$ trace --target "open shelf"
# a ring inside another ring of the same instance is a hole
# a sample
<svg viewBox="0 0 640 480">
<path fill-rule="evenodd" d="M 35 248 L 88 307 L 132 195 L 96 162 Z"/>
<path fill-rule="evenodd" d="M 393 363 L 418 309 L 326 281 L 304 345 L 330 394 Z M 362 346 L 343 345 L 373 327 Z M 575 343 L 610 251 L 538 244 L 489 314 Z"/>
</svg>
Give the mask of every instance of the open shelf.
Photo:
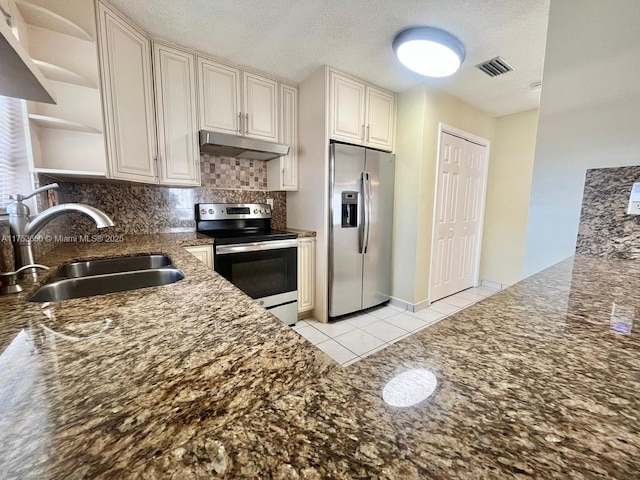
<svg viewBox="0 0 640 480">
<path fill-rule="evenodd" d="M 52 11 L 40 6 L 24 0 L 16 0 L 16 3 L 26 23 L 35 26 L 54 31 L 86 41 L 93 41 L 92 36 L 85 30 L 70 20 Z"/>
<path fill-rule="evenodd" d="M 77 177 L 84 178 L 89 178 L 104 179 L 107 177 L 105 172 L 91 171 L 69 170 L 59 169 L 41 168 L 37 167 L 33 169 L 34 173 L 47 175 L 57 179 L 62 179 L 71 178 L 73 179 Z"/>
<path fill-rule="evenodd" d="M 90 88 L 97 89 L 97 84 L 89 79 L 79 74 L 60 66 L 43 61 L 34 59 L 34 62 L 39 68 L 45 77 L 52 80 Z"/>
<path fill-rule="evenodd" d="M 92 127 L 75 122 L 54 117 L 35 114 L 29 114 L 29 120 L 34 122 L 38 127 L 45 128 L 50 128 L 74 131 L 99 134 L 103 132 Z"/>
</svg>

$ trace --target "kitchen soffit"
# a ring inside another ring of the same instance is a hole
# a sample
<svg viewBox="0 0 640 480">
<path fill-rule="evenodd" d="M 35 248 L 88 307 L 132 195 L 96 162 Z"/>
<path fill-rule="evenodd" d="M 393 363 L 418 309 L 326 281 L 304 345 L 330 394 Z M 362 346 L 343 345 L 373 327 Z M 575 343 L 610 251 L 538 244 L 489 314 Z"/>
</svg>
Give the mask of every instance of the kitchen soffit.
<svg viewBox="0 0 640 480">
<path fill-rule="evenodd" d="M 273 0 L 266 2 L 243 0 L 135 0 L 110 0 L 115 6 L 155 36 L 252 68 L 298 83 L 321 65 L 329 65 L 396 92 L 424 83 L 444 91 L 496 116 L 527 110 L 538 106 L 540 93 L 530 86 L 542 79 L 547 24 L 550 0 L 430 0 L 374 0 L 367 2 L 352 0 L 321 2 L 313 0 Z M 467 49 L 467 58 L 459 71 L 450 78 L 427 79 L 407 70 L 396 58 L 391 47 L 392 40 L 399 31 L 411 25 L 431 25 L 455 33 Z M 478 70 L 475 65 L 499 55 L 508 60 L 515 70 L 497 78 L 490 78 Z"/>
</svg>

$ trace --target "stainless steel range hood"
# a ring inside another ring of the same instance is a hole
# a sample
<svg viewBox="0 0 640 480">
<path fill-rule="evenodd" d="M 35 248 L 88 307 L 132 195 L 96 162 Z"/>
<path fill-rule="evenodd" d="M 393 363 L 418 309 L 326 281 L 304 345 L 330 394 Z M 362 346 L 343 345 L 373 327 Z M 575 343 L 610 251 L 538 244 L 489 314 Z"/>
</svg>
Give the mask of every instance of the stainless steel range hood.
<svg viewBox="0 0 640 480">
<path fill-rule="evenodd" d="M 222 156 L 243 158 L 257 160 L 269 160 L 283 156 L 288 154 L 290 147 L 287 145 L 274 143 L 245 137 L 210 131 L 200 130 L 200 151 L 204 153 Z"/>
</svg>

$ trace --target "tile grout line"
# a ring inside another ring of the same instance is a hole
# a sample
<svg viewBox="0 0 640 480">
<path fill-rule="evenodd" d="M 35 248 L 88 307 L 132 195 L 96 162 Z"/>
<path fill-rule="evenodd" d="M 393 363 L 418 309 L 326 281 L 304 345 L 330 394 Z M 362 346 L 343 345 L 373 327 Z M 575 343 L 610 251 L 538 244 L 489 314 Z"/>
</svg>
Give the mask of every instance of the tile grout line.
<svg viewBox="0 0 640 480">
<path fill-rule="evenodd" d="M 376 320 L 361 327 L 350 322 L 352 329 L 334 336 L 330 335 L 315 327 L 313 323 L 319 323 L 317 320 L 305 319 L 305 323 L 297 328 L 311 327 L 317 332 L 327 337 L 327 339 L 314 345 L 316 347 L 322 343 L 332 340 L 337 344 L 356 357 L 341 363 L 329 355 L 338 364 L 346 367 L 390 346 L 443 320 L 470 307 L 483 300 L 501 291 L 497 290 L 474 300 L 466 306 L 462 307 L 445 302 L 446 298 L 433 303 L 429 308 L 436 303 L 441 302 L 451 307 L 456 308 L 453 312 L 447 313 L 438 312 L 436 309 L 431 311 L 443 316 L 431 321 L 426 321 L 414 314 L 418 313 L 387 306 L 381 308 L 391 308 L 397 312 L 382 318 L 367 312 L 361 315 L 370 315 Z M 349 333 L 356 330 L 359 330 L 372 336 L 376 339 L 383 342 L 383 344 L 359 355 L 336 339 L 338 337 Z M 383 321 L 388 324 L 405 332 L 403 335 L 388 341 L 377 336 L 367 330 L 367 326 Z M 390 318 L 399 314 L 407 314 L 416 318 L 425 324 L 416 329 L 407 331 L 402 327 L 393 324 L 387 321 Z M 306 339 L 295 327 L 294 329 L 299 335 Z M 473 293 L 475 295 L 481 296 L 482 295 Z M 352 318 L 358 318 L 359 315 Z M 351 319 L 345 319 L 346 322 Z"/>
</svg>

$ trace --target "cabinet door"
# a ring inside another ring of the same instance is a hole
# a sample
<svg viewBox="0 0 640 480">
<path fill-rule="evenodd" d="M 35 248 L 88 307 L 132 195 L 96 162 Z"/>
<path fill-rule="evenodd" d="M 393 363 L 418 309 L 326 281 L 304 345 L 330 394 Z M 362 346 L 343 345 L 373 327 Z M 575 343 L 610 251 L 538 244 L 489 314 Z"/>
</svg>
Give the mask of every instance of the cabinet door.
<svg viewBox="0 0 640 480">
<path fill-rule="evenodd" d="M 213 269 L 213 246 L 197 246 L 195 247 L 185 247 L 185 249 L 203 263 L 210 269 Z"/>
<path fill-rule="evenodd" d="M 345 76 L 341 75 L 334 71 L 330 71 L 330 137 L 333 139 L 343 141 L 354 144 L 363 144 L 364 140 L 365 108 L 365 85 Z"/>
<path fill-rule="evenodd" d="M 290 146 L 290 150 L 288 155 L 267 162 L 267 186 L 268 190 L 283 190 L 298 191 L 297 126 L 297 88 L 285 85 L 280 85 L 280 142 Z"/>
<path fill-rule="evenodd" d="M 155 159 L 156 155 L 156 131 L 154 111 L 150 40 L 144 34 L 102 3 L 98 3 L 100 38 L 100 50 L 107 132 L 107 147 L 112 178 L 130 180 L 149 183 L 157 183 Z"/>
<path fill-rule="evenodd" d="M 312 310 L 315 306 L 315 238 L 301 238 L 298 242 L 298 313 Z"/>
<path fill-rule="evenodd" d="M 154 69 L 159 152 L 158 157 L 160 169 L 160 183 L 179 185 L 199 185 L 200 171 L 200 158 L 197 134 L 195 68 L 195 55 L 154 42 Z"/>
<path fill-rule="evenodd" d="M 198 57 L 199 108 L 200 114 L 200 129 L 217 131 L 234 134 L 240 134 L 241 122 L 240 123 L 241 107 L 240 70 L 222 64 Z"/>
<path fill-rule="evenodd" d="M 393 94 L 388 92 L 371 87 L 367 87 L 366 92 L 367 117 L 366 128 L 366 145 L 376 148 L 391 151 L 393 150 L 393 140 L 395 120 L 395 98 Z"/>
<path fill-rule="evenodd" d="M 276 142 L 278 141 L 278 108 L 277 104 L 278 92 L 278 82 L 252 73 L 243 72 L 244 106 L 244 134 L 247 136 L 266 140 Z"/>
</svg>

